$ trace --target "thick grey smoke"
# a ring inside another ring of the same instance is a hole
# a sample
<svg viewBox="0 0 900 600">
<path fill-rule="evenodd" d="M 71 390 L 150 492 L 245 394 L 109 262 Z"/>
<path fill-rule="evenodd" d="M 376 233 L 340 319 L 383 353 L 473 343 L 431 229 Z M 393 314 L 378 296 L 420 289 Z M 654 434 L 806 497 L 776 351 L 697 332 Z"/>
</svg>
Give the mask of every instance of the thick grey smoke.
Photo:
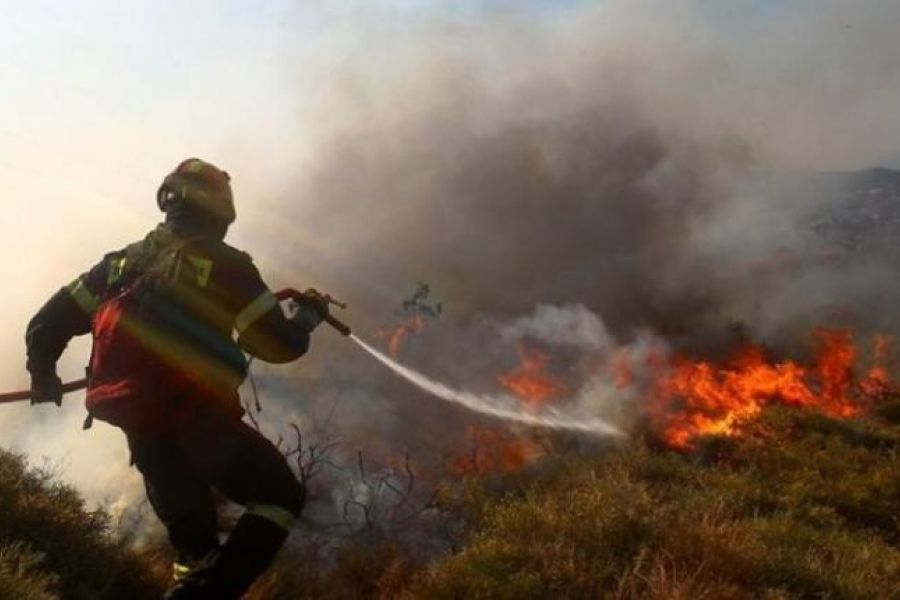
<svg viewBox="0 0 900 600">
<path fill-rule="evenodd" d="M 713 23 L 697 3 L 606 2 L 554 19 L 535 21 L 516 15 L 486 15 L 482 20 L 432 16 L 412 31 L 381 23 L 374 30 L 351 28 L 357 40 L 332 68 L 323 106 L 303 107 L 324 124 L 312 131 L 318 151 L 286 196 L 302 199 L 301 246 L 284 250 L 301 272 L 335 286 L 355 302 L 357 321 L 372 324 L 421 277 L 441 292 L 451 319 L 469 322 L 480 315 L 518 317 L 540 304 L 578 303 L 601 316 L 612 335 L 628 337 L 635 328 L 648 328 L 682 342 L 702 345 L 731 321 L 741 320 L 764 336 L 777 335 L 801 315 L 805 325 L 844 304 L 858 310 L 886 291 L 880 265 L 803 266 L 789 273 L 770 268 L 785 257 L 814 256 L 825 248 L 809 234 L 806 222 L 829 198 L 795 183 L 796 173 L 866 165 L 896 151 L 900 123 L 889 115 L 900 96 L 896 79 L 897 38 L 886 24 L 900 15 L 900 9 L 879 2 L 817 4 L 814 10 L 784 9 L 779 20 L 751 25 Z"/>
<path fill-rule="evenodd" d="M 878 2 L 801 4 L 781 10 L 778 21 L 713 22 L 699 3 L 605 2 L 539 21 L 519 14 L 427 15 L 415 26 L 348 14 L 334 34 L 342 40 L 339 56 L 326 64 L 304 63 L 303 78 L 319 86 L 317 101 L 302 104 L 315 152 L 270 208 L 292 218 L 291 243 L 280 244 L 272 260 L 337 293 L 351 304 L 350 320 L 366 340 L 398 321 L 395 312 L 419 279 L 427 280 L 446 311 L 401 347 L 402 360 L 452 386 L 494 393 L 498 375 L 514 367 L 522 342 L 552 354 L 548 370 L 567 385 L 567 400 L 588 418 L 617 419 L 626 427 L 633 400 L 596 361 L 622 353 L 635 363 L 676 350 L 719 354 L 750 335 L 788 354 L 801 352 L 811 326 L 853 323 L 864 329 L 900 333 L 900 323 L 885 310 L 900 297 L 884 259 L 874 256 L 821 260 L 831 249 L 807 225 L 831 205 L 836 190 L 807 180 L 817 170 L 861 168 L 896 153 L 900 124 L 891 114 L 900 99 L 898 38 L 887 24 L 900 17 L 900 8 Z M 306 408 L 320 414 L 340 400 L 332 423 L 352 447 L 407 449 L 425 466 L 440 464 L 439 456 L 463 447 L 472 416 L 437 403 L 363 359 L 354 347 L 320 332 L 302 384 L 284 381 L 276 398 L 301 398 Z"/>
</svg>

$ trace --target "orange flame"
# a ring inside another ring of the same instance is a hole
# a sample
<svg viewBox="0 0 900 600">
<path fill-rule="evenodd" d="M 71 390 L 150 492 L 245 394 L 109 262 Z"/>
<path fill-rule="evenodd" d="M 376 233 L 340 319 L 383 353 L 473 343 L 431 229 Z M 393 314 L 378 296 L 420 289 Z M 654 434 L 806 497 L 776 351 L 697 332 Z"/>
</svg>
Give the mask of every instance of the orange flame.
<svg viewBox="0 0 900 600">
<path fill-rule="evenodd" d="M 876 336 L 873 349 L 873 364 L 866 376 L 860 383 L 861 388 L 865 394 L 872 397 L 876 397 L 887 391 L 890 387 L 890 380 L 886 365 L 890 352 L 890 340 L 885 336 Z"/>
<path fill-rule="evenodd" d="M 376 333 L 376 337 L 388 340 L 388 351 L 391 356 L 396 358 L 402 345 L 409 335 L 421 332 L 425 329 L 426 322 L 422 315 L 414 315 L 404 321 L 392 330 L 381 330 Z"/>
<path fill-rule="evenodd" d="M 790 360 L 776 361 L 769 358 L 763 347 L 751 344 L 744 346 L 730 359 L 721 363 L 682 357 L 668 358 L 662 352 L 636 353 L 625 347 L 600 363 L 618 389 L 633 389 L 640 395 L 650 395 L 645 410 L 651 433 L 670 447 L 681 450 L 692 450 L 697 438 L 704 435 L 739 435 L 741 426 L 761 413 L 765 407 L 776 404 L 816 409 L 832 417 L 849 418 L 860 414 L 873 399 L 893 388 L 887 365 L 890 355 L 889 340 L 881 336 L 874 338 L 871 366 L 858 377 L 859 354 L 849 330 L 819 329 L 814 331 L 813 358 L 807 363 Z M 472 450 L 450 461 L 449 472 L 456 475 L 515 471 L 547 453 L 547 449 L 526 435 L 492 427 L 472 427 L 470 431 Z M 532 411 L 566 394 L 566 386 L 549 373 L 550 354 L 521 345 L 519 364 L 497 379 Z"/>
<path fill-rule="evenodd" d="M 469 429 L 471 448 L 468 453 L 452 459 L 446 468 L 450 474 L 458 476 L 500 472 L 505 473 L 517 471 L 546 453 L 538 443 L 527 437 L 491 427 L 474 426 Z"/>
<path fill-rule="evenodd" d="M 509 372 L 498 377 L 499 383 L 525 403 L 531 409 L 536 409 L 548 401 L 565 394 L 565 386 L 546 373 L 551 357 L 547 354 L 520 344 L 519 351 L 520 363 Z"/>
<path fill-rule="evenodd" d="M 499 427 L 472 426 L 469 430 L 471 448 L 469 452 L 453 458 L 448 465 L 448 473 L 459 476 L 474 474 L 517 471 L 545 454 L 545 449 L 525 434 L 513 432 Z M 551 358 L 548 354 L 521 344 L 519 348 L 519 363 L 507 373 L 498 376 L 499 383 L 518 398 L 529 410 L 536 410 L 542 405 L 563 395 L 567 388 L 547 372 Z"/>
<path fill-rule="evenodd" d="M 857 360 L 857 354 L 850 332 L 835 330 L 817 330 L 815 359 L 812 365 L 806 366 L 790 360 L 776 363 L 767 360 L 762 349 L 757 346 L 747 346 L 722 367 L 705 361 L 674 360 L 668 373 L 657 381 L 655 398 L 650 404 L 648 415 L 652 429 L 671 447 L 690 450 L 696 437 L 706 434 L 733 435 L 740 424 L 758 415 L 766 405 L 777 403 L 786 405 L 816 408 L 829 415 L 842 418 L 853 417 L 863 409 L 857 390 L 866 393 L 864 382 L 854 386 L 853 369 Z M 887 383 L 887 372 L 877 365 L 864 381 Z M 886 352 L 886 344 L 876 341 L 876 354 Z"/>
</svg>

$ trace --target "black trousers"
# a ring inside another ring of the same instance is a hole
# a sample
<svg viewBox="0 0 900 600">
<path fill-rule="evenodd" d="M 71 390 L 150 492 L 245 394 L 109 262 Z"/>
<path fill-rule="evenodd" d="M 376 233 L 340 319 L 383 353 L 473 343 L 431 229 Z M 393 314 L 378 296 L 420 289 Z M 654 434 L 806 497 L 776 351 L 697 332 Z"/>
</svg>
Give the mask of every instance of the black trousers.
<svg viewBox="0 0 900 600">
<path fill-rule="evenodd" d="M 275 507 L 276 512 L 295 517 L 299 515 L 304 503 L 305 489 L 297 480 L 283 456 L 268 439 L 232 415 L 209 409 L 201 409 L 189 423 L 176 431 L 162 435 L 127 435 L 134 463 L 143 475 L 148 498 L 154 510 L 165 526 L 180 563 L 196 561 L 218 548 L 217 513 L 212 492 L 213 487 L 235 503 L 252 506 Z"/>
</svg>

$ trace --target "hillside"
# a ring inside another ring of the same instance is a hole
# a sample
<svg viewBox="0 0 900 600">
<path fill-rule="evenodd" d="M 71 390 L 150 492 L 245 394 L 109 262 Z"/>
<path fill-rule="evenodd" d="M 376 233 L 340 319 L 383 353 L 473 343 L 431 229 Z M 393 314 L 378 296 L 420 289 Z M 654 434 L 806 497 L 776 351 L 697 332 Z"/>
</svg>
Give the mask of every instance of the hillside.
<svg viewBox="0 0 900 600">
<path fill-rule="evenodd" d="M 299 545 L 282 553 L 277 565 L 256 588 L 252 598 L 545 598 L 549 597 L 670 598 L 888 598 L 900 596 L 900 537 L 896 517 L 900 499 L 900 401 L 883 402 L 867 419 L 837 421 L 812 411 L 772 407 L 735 437 L 704 437 L 691 453 L 678 453 L 640 440 L 605 455 L 547 457 L 524 471 L 455 482 L 439 501 L 445 517 L 464 524 L 456 552 L 428 566 L 387 539 L 378 544 L 349 544 L 336 560 L 323 562 Z M 0 461 L 0 599 L 159 597 L 164 560 L 147 561 L 112 539 L 107 515 L 86 510 L 76 493 L 40 470 L 28 469 L 20 456 L 2 451 Z"/>
<path fill-rule="evenodd" d="M 125 543 L 113 539 L 110 516 L 101 510 L 91 511 L 74 489 L 59 482 L 51 472 L 37 468 L 29 468 L 22 456 L 0 449 L 0 600 L 41 600 L 60 597 L 73 600 L 107 598 L 151 599 L 160 597 L 161 589 L 147 565 L 128 549 Z"/>
<path fill-rule="evenodd" d="M 277 568 L 258 586 L 255 598 L 597 598 L 697 599 L 702 598 L 900 598 L 900 534 L 896 519 L 900 498 L 900 402 L 884 402 L 868 419 L 837 421 L 807 410 L 771 408 L 736 437 L 706 437 L 692 453 L 673 452 L 639 441 L 605 456 L 548 458 L 525 472 L 467 481 L 462 494 L 445 502 L 447 518 L 462 518 L 467 524 L 456 552 L 434 564 L 423 565 L 388 542 L 376 547 L 350 547 L 337 562 L 324 568 L 299 555 L 284 554 Z"/>
<path fill-rule="evenodd" d="M 528 483 L 485 510 L 463 550 L 431 569 L 420 581 L 418 591 L 424 597 L 544 598 L 548 597 L 675 598 L 900 598 L 900 537 L 896 517 L 900 501 L 900 459 L 897 455 L 900 429 L 884 416 L 897 417 L 897 405 L 884 405 L 881 417 L 868 421 L 834 421 L 811 412 L 773 408 L 736 438 L 706 438 L 694 454 L 652 451 L 642 443 L 598 460 L 570 460 L 545 481 Z"/>
<path fill-rule="evenodd" d="M 842 251 L 875 253 L 886 252 L 894 255 L 900 252 L 900 171 L 879 167 L 860 171 L 841 173 L 825 173 L 809 179 L 808 183 L 816 193 L 831 199 L 824 210 L 814 215 L 809 225 L 825 242 Z"/>
</svg>

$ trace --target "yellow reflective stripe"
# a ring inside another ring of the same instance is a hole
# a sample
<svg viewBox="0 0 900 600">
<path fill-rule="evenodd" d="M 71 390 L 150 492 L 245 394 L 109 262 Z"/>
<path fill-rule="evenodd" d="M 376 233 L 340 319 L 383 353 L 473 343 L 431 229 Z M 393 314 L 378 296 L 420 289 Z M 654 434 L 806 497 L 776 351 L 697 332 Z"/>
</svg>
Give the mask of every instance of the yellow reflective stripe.
<svg viewBox="0 0 900 600">
<path fill-rule="evenodd" d="M 293 528 L 297 518 L 289 511 L 281 506 L 266 504 L 248 503 L 246 507 L 246 514 L 252 514 L 268 520 L 286 531 L 290 532 Z"/>
<path fill-rule="evenodd" d="M 173 578 L 176 582 L 180 581 L 186 577 L 191 571 L 191 567 L 187 565 L 175 562 L 173 564 Z"/>
<path fill-rule="evenodd" d="M 124 256 L 113 260 L 110 264 L 107 280 L 107 285 L 111 285 L 120 278 L 124 271 L 127 261 L 127 257 Z"/>
<path fill-rule="evenodd" d="M 197 277 L 197 285 L 202 288 L 207 286 L 210 278 L 213 264 L 212 260 L 202 258 L 197 256 L 187 255 L 186 259 L 192 264 L 196 271 Z"/>
<path fill-rule="evenodd" d="M 239 335 L 241 334 L 257 320 L 278 304 L 277 300 L 270 290 L 266 290 L 239 313 L 235 319 L 235 329 Z"/>
<path fill-rule="evenodd" d="M 91 316 L 94 313 L 99 303 L 99 299 L 87 287 L 80 277 L 67 286 L 67 290 L 80 308 Z"/>
</svg>

